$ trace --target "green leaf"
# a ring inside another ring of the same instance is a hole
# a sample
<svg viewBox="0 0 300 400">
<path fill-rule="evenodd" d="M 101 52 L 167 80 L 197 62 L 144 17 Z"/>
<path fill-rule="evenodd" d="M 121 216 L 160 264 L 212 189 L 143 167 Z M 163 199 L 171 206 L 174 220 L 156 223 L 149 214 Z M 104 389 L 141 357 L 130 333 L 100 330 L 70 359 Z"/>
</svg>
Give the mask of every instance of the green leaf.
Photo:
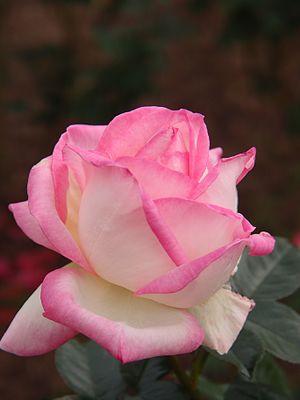
<svg viewBox="0 0 300 400">
<path fill-rule="evenodd" d="M 224 361 L 234 364 L 245 377 L 250 378 L 254 369 L 256 363 L 261 356 L 263 349 L 261 344 L 258 338 L 251 332 L 245 330 L 241 331 L 241 332 L 230 350 L 227 354 L 221 355 L 214 351 L 209 351 L 212 355 Z"/>
<path fill-rule="evenodd" d="M 246 325 L 246 329 L 251 331 L 258 336 L 266 350 L 277 357 L 293 363 L 300 363 L 300 316 L 290 308 L 283 304 L 270 301 L 260 301 L 249 315 Z"/>
<path fill-rule="evenodd" d="M 167 357 L 153 357 L 155 358 L 148 359 L 142 375 L 140 383 L 142 387 L 146 385 L 150 384 L 155 381 L 157 381 L 164 376 L 170 371 L 170 366 L 169 361 Z"/>
<path fill-rule="evenodd" d="M 170 369 L 167 357 L 155 357 L 150 359 L 133 362 L 128 363 L 121 366 L 121 372 L 124 379 L 129 386 L 137 388 L 145 386 L 151 384 L 159 379 L 168 373 Z"/>
<path fill-rule="evenodd" d="M 200 376 L 198 386 L 198 390 L 200 394 L 206 397 L 210 400 L 223 400 L 225 391 L 227 390 L 228 386 L 229 385 L 223 384 L 218 384 L 210 381 L 206 378 L 204 376 Z"/>
<path fill-rule="evenodd" d="M 124 380 L 127 384 L 128 386 L 137 390 L 139 386 L 142 376 L 148 360 L 141 360 L 139 361 L 131 362 L 124 364 L 120 366 L 121 372 L 122 375 Z"/>
<path fill-rule="evenodd" d="M 174 382 L 163 380 L 158 380 L 167 374 L 170 370 L 170 366 L 167 357 L 155 357 L 147 360 L 137 361 L 125 364 L 121 366 L 121 371 L 124 379 L 129 386 L 131 388 L 138 392 L 139 392 L 139 398 L 143 400 L 185 400 L 186 398 L 179 385 Z"/>
<path fill-rule="evenodd" d="M 237 384 L 231 385 L 225 393 L 224 400 L 289 400 L 289 397 L 285 395 L 277 393 L 271 388 L 268 386 L 254 383 L 246 382 L 242 382 Z"/>
<path fill-rule="evenodd" d="M 180 400 L 185 398 L 180 388 L 176 383 L 167 381 L 159 381 L 159 379 L 166 375 L 169 372 L 170 368 L 167 357 L 156 357 L 150 359 L 128 363 L 121 366 L 121 371 L 124 379 L 129 386 L 131 388 L 139 392 L 140 399 L 146 400 L 150 400 L 154 399 L 158 400 L 169 399 Z"/>
<path fill-rule="evenodd" d="M 59 398 L 53 399 L 56 400 L 85 400 L 88 398 L 76 395 L 67 395 Z"/>
<path fill-rule="evenodd" d="M 257 300 L 274 300 L 286 297 L 294 292 L 300 285 L 300 251 L 286 240 L 282 238 L 277 238 L 275 248 L 273 252 L 267 256 L 257 257 L 249 256 L 244 252 L 237 272 L 232 279 L 233 287 L 240 293 L 250 298 Z"/>
<path fill-rule="evenodd" d="M 221 375 L 222 377 L 228 377 L 229 379 L 229 374 L 233 373 L 232 372 L 232 368 L 229 368 L 228 362 L 223 359 L 221 355 L 220 355 L 214 351 L 207 349 L 206 349 L 210 354 L 206 360 L 201 373 L 201 377 L 203 375 L 210 379 L 212 381 L 218 381 Z"/>
<path fill-rule="evenodd" d="M 253 381 L 258 383 L 270 385 L 275 390 L 281 393 L 289 395 L 290 393 L 287 380 L 284 372 L 275 361 L 272 356 L 268 354 L 264 354 L 264 356 L 260 359 L 256 365 L 253 375 Z"/>
<path fill-rule="evenodd" d="M 94 342 L 90 341 L 86 343 L 80 343 L 73 339 L 61 347 L 56 352 L 56 366 L 58 371 L 68 386 L 77 394 L 91 398 L 97 397 L 102 400 L 115 400 L 125 389 L 125 385 L 120 372 L 120 363 L 102 348 Z"/>
<path fill-rule="evenodd" d="M 141 398 L 144 400 L 188 400 L 187 396 L 181 389 L 179 385 L 174 382 L 168 381 L 157 381 L 153 382 L 147 386 L 144 386 L 141 391 Z"/>
</svg>

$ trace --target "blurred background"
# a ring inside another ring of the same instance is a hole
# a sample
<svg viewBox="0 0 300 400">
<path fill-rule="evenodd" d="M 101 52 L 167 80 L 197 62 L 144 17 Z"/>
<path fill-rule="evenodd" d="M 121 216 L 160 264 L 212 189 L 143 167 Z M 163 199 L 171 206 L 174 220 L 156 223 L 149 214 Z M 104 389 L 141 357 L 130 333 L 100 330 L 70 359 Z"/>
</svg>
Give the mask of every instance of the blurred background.
<svg viewBox="0 0 300 400">
<path fill-rule="evenodd" d="M 30 242 L 14 223 L 7 209 L 8 203 L 25 200 L 27 179 L 31 166 L 50 153 L 59 136 L 70 123 L 107 123 L 117 114 L 142 105 L 161 105 L 175 109 L 186 108 L 205 115 L 213 146 L 222 146 L 227 157 L 257 146 L 257 163 L 255 169 L 240 186 L 240 209 L 256 227 L 299 242 L 300 222 L 299 206 L 300 202 L 300 2 L 296 0 L 53 0 L 0 0 L 0 177 L 2 182 L 0 196 L 0 332 L 4 332 L 16 310 L 40 282 L 48 270 L 63 264 L 59 256 Z M 23 359 L 0 352 L 0 398 L 19 400 L 50 399 L 68 391 L 54 369 L 53 354 L 37 358 Z M 296 380 L 296 367 L 285 365 L 292 386 Z M 299 293 L 287 301 L 299 310 Z"/>
</svg>

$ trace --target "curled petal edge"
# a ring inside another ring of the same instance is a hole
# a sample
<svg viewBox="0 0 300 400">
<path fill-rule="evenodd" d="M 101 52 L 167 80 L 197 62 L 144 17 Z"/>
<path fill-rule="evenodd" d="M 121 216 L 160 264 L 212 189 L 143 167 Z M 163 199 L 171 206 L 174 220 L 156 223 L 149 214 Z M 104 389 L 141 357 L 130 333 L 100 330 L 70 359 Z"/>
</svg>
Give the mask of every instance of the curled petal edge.
<svg viewBox="0 0 300 400">
<path fill-rule="evenodd" d="M 268 232 L 262 232 L 259 234 L 251 235 L 249 238 L 239 239 L 210 253 L 191 262 L 180 266 L 169 271 L 165 274 L 157 278 L 135 292 L 135 295 L 139 296 L 151 294 L 162 294 L 175 293 L 185 288 L 189 284 L 197 278 L 198 278 L 202 271 L 209 268 L 210 264 L 222 257 L 225 253 L 235 247 L 238 247 L 243 244 L 249 247 L 249 253 L 251 256 L 264 255 L 268 254 L 274 250 L 275 240 Z"/>
</svg>

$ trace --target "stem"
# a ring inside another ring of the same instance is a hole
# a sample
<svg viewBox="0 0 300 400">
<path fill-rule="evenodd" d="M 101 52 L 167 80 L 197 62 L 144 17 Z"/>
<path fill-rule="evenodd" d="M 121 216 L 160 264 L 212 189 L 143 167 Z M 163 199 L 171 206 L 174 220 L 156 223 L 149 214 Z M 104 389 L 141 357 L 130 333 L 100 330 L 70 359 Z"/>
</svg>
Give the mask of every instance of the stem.
<svg viewBox="0 0 300 400">
<path fill-rule="evenodd" d="M 186 391 L 190 396 L 192 400 L 201 400 L 200 395 L 197 390 L 193 387 L 192 382 L 189 377 L 181 366 L 176 356 L 171 356 L 170 359 L 173 370 L 178 380 Z"/>
<path fill-rule="evenodd" d="M 199 376 L 202 371 L 205 364 L 207 358 L 209 354 L 208 352 L 202 349 L 197 351 L 195 358 L 193 362 L 191 374 L 191 385 L 193 389 L 195 389 L 197 385 L 198 379 Z"/>
</svg>

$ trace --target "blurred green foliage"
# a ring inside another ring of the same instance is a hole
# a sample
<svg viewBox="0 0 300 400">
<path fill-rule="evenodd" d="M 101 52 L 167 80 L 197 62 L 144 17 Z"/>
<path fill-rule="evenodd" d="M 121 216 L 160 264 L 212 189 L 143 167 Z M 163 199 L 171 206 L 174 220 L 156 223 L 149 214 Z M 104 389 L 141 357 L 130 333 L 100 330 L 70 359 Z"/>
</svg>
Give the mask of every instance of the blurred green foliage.
<svg viewBox="0 0 300 400">
<path fill-rule="evenodd" d="M 222 34 L 222 42 L 227 43 L 243 40 L 247 41 L 255 39 L 260 36 L 268 40 L 275 41 L 283 39 L 287 35 L 291 34 L 299 27 L 300 15 L 300 2 L 293 0 L 223 0 L 222 2 L 226 14 L 227 22 L 224 30 Z"/>
</svg>

